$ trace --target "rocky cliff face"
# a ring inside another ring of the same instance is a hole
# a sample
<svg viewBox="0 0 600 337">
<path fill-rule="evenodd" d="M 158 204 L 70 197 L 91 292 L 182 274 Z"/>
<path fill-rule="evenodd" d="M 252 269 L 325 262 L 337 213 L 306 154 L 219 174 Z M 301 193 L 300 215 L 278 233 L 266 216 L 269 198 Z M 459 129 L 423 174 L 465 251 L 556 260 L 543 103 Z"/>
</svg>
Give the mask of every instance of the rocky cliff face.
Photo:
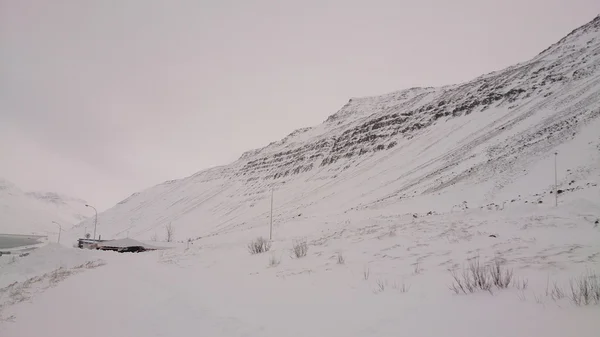
<svg viewBox="0 0 600 337">
<path fill-rule="evenodd" d="M 327 211 L 319 209 L 318 214 L 340 214 L 348 211 L 383 209 L 387 207 L 421 207 L 411 201 L 423 196 L 452 196 L 436 202 L 441 211 L 461 203 L 468 197 L 477 204 L 515 200 L 526 194 L 549 193 L 547 182 L 538 182 L 530 176 L 539 173 L 539 163 L 545 162 L 559 146 L 572 146 L 571 174 L 576 171 L 595 175 L 600 162 L 597 149 L 600 139 L 592 130 L 597 127 L 600 113 L 600 17 L 577 29 L 529 61 L 479 77 L 466 83 L 436 88 L 413 88 L 374 97 L 354 98 L 319 126 L 297 130 L 286 137 L 263 148 L 246 152 L 233 164 L 203 171 L 185 179 L 170 181 L 134 195 L 101 216 L 113 225 L 115 234 L 121 233 L 117 228 L 134 228 L 141 237 L 169 222 L 177 223 L 189 233 L 201 233 L 242 226 L 250 226 L 264 216 L 264 210 L 255 210 L 256 205 L 263 207 L 272 188 L 287 191 L 278 209 L 281 218 L 290 218 L 297 213 L 317 212 L 317 205 L 327 203 Z M 193 218 L 201 218 L 210 225 L 201 225 Z"/>
<path fill-rule="evenodd" d="M 423 132 L 436 123 L 445 122 L 453 118 L 467 118 L 472 114 L 491 114 L 498 108 L 522 111 L 523 114 L 547 106 L 555 111 L 569 103 L 575 93 L 557 101 L 556 97 L 580 85 L 580 94 L 595 85 L 600 65 L 600 16 L 588 24 L 575 30 L 566 37 L 540 54 L 532 60 L 501 71 L 485 75 L 467 83 L 439 88 L 413 88 L 377 97 L 352 99 L 339 111 L 327 119 L 322 126 L 297 130 L 281 141 L 270 145 L 265 148 L 248 152 L 241 157 L 242 167 L 236 170 L 235 175 L 248 177 L 248 179 L 279 179 L 338 163 L 342 166 L 378 151 L 387 151 Z M 569 131 L 593 111 L 564 115 L 564 120 L 546 130 L 541 131 L 540 136 L 552 133 L 550 129 Z M 536 106 L 528 105 L 541 97 L 548 103 L 538 101 Z"/>
</svg>

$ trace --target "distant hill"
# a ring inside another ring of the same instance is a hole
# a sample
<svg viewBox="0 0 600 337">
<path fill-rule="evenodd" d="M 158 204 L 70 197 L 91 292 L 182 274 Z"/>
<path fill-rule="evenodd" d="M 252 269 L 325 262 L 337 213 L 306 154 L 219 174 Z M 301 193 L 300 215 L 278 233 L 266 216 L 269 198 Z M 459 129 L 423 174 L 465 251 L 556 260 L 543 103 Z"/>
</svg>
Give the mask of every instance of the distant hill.
<svg viewBox="0 0 600 337">
<path fill-rule="evenodd" d="M 0 233 L 19 234 L 30 234 L 53 235 L 58 232 L 58 226 L 51 222 L 55 221 L 61 224 L 63 230 L 67 230 L 88 217 L 94 215 L 94 211 L 84 206 L 87 203 L 83 200 L 50 192 L 25 192 L 9 181 L 0 178 Z"/>
</svg>

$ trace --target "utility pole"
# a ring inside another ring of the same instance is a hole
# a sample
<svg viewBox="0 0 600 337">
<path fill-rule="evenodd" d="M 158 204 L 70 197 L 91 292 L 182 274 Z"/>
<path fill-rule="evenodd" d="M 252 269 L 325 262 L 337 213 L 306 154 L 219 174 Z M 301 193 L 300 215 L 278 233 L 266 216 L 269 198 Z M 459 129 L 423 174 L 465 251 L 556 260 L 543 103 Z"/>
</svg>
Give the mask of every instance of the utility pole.
<svg viewBox="0 0 600 337">
<path fill-rule="evenodd" d="M 96 237 L 96 233 L 97 219 L 97 212 L 96 208 L 90 205 L 86 204 L 85 206 L 94 209 L 95 213 L 94 228 L 94 233 L 93 238 L 95 241 Z"/>
<path fill-rule="evenodd" d="M 60 224 L 58 222 L 54 221 L 52 221 L 52 223 L 57 224 L 59 227 L 59 231 L 57 243 L 60 243 L 60 240 L 62 228 Z"/>
<path fill-rule="evenodd" d="M 558 153 L 556 151 L 555 154 L 554 166 L 555 180 L 555 192 L 554 190 L 555 198 L 555 207 L 557 207 L 558 203 L 558 199 L 557 176 L 557 157 Z"/>
<path fill-rule="evenodd" d="M 271 202 L 270 219 L 270 229 L 269 240 L 272 240 L 273 221 L 273 201 L 274 191 L 272 188 L 271 198 Z"/>
</svg>

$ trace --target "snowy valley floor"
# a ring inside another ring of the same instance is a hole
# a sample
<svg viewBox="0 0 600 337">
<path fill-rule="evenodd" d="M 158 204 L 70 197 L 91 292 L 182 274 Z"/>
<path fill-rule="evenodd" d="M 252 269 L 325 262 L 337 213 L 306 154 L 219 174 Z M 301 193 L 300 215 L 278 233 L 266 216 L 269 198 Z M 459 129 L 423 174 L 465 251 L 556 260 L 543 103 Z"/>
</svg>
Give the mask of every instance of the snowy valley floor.
<svg viewBox="0 0 600 337">
<path fill-rule="evenodd" d="M 492 210 L 474 210 L 441 215 L 405 216 L 370 216 L 364 212 L 360 216 L 348 214 L 345 220 L 296 224 L 277 227 L 271 252 L 250 256 L 245 245 L 260 233 L 253 231 L 235 232 L 201 239 L 188 249 L 184 247 L 156 252 L 133 254 L 79 250 L 50 244 L 20 258 L 0 260 L 0 335 L 4 337 L 40 336 L 324 336 L 546 336 L 597 336 L 600 329 L 600 304 L 576 306 L 569 298 L 569 281 L 586 272 L 600 274 L 600 227 L 594 223 L 597 209 L 581 205 L 556 209 L 544 206 L 530 206 L 508 212 Z M 526 288 L 512 286 L 508 288 L 457 295 L 449 289 L 453 281 L 449 270 L 467 266 L 467 260 L 478 256 L 482 263 L 497 259 L 514 272 L 515 284 L 528 283 Z M 307 256 L 300 259 L 292 258 L 290 251 L 293 241 L 305 236 L 310 247 Z M 551 298 L 555 284 L 566 292 L 564 299 Z M 345 261 L 338 264 L 340 254 Z"/>
</svg>

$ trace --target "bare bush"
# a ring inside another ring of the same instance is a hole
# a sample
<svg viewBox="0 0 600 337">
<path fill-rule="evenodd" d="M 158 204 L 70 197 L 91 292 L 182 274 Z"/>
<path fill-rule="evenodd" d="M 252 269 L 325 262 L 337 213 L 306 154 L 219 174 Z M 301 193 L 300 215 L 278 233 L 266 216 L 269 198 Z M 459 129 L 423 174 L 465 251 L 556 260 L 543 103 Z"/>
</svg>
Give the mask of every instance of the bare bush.
<svg viewBox="0 0 600 337">
<path fill-rule="evenodd" d="M 469 293 L 473 293 L 475 288 L 473 287 L 473 283 L 467 270 L 463 270 L 462 277 L 455 270 L 451 270 L 451 274 L 454 280 L 450 288 L 452 290 L 457 294 L 463 293 L 465 294 Z"/>
<path fill-rule="evenodd" d="M 156 233 L 155 233 L 151 236 L 150 240 L 155 242 L 158 241 L 158 238 Z"/>
<path fill-rule="evenodd" d="M 368 266 L 368 265 L 364 267 L 363 272 L 363 276 L 364 280 L 368 280 L 370 276 L 370 270 Z"/>
<path fill-rule="evenodd" d="M 555 301 L 557 301 L 563 299 L 565 296 L 564 290 L 560 287 L 558 285 L 555 281 L 551 289 L 550 293 L 550 297 Z"/>
<path fill-rule="evenodd" d="M 470 261 L 469 266 L 469 270 L 474 287 L 483 290 L 487 291 L 491 291 L 492 283 L 493 285 L 491 275 L 486 267 L 480 264 L 479 256 Z"/>
<path fill-rule="evenodd" d="M 514 283 L 515 287 L 519 290 L 526 290 L 528 287 L 528 280 L 526 279 L 515 279 Z"/>
<path fill-rule="evenodd" d="M 499 259 L 495 259 L 492 265 L 489 269 L 490 276 L 492 280 L 494 285 L 500 289 L 508 288 L 512 281 L 513 275 L 513 271 L 507 269 L 503 271 L 501 263 Z"/>
<path fill-rule="evenodd" d="M 417 275 L 421 273 L 422 270 L 420 268 L 420 264 L 418 260 L 417 261 L 414 265 L 414 267 L 413 274 Z"/>
<path fill-rule="evenodd" d="M 89 261 L 83 264 L 73 267 L 74 270 L 85 269 L 93 269 L 104 265 L 107 263 L 103 260 L 96 260 L 92 261 Z"/>
<path fill-rule="evenodd" d="M 381 279 L 377 279 L 376 282 L 376 288 L 374 289 L 374 293 L 378 293 L 383 292 L 389 287 L 402 293 L 407 293 L 410 289 L 410 285 L 408 285 L 403 281 L 404 282 L 399 282 L 395 281 L 391 284 L 387 281 L 389 280 Z"/>
<path fill-rule="evenodd" d="M 306 241 L 307 240 L 296 240 L 298 241 L 294 241 L 292 251 L 293 255 L 297 258 L 301 258 L 306 256 L 308 251 L 308 245 Z"/>
<path fill-rule="evenodd" d="M 376 282 L 377 287 L 376 292 L 381 292 L 385 291 L 387 285 L 387 281 L 381 279 L 377 279 Z"/>
<path fill-rule="evenodd" d="M 49 279 L 50 285 L 55 285 L 65 279 L 74 272 L 72 271 L 61 267 L 57 269 L 50 273 Z"/>
<path fill-rule="evenodd" d="M 341 264 L 339 265 L 345 264 L 345 259 L 342 253 L 340 252 L 338 252 L 337 257 L 337 264 Z"/>
<path fill-rule="evenodd" d="M 247 247 L 249 252 L 252 254 L 258 254 L 266 252 L 270 250 L 271 246 L 271 242 L 266 239 L 262 237 L 259 237 L 249 243 Z"/>
<path fill-rule="evenodd" d="M 570 280 L 570 295 L 569 297 L 574 304 L 578 306 L 594 304 L 600 304 L 600 280 L 598 276 L 594 273 L 588 271 L 584 273 L 580 276 Z"/>
<path fill-rule="evenodd" d="M 166 242 L 172 242 L 174 239 L 175 230 L 171 223 L 169 223 L 166 227 L 165 225 L 166 233 L 166 237 L 165 235 Z"/>
<path fill-rule="evenodd" d="M 271 255 L 271 257 L 269 259 L 269 267 L 275 267 L 279 265 L 281 261 L 275 255 Z"/>
<path fill-rule="evenodd" d="M 464 268 L 460 274 L 454 270 L 450 272 L 454 281 L 449 288 L 457 294 L 462 293 L 467 294 L 472 293 L 478 290 L 483 290 L 492 293 L 492 287 L 495 286 L 499 289 L 504 289 L 510 286 L 513 281 L 513 274 L 512 270 L 505 270 L 499 261 L 495 260 L 491 266 L 482 265 L 478 257 L 470 260 L 467 268 Z M 527 288 L 527 281 L 522 281 L 518 288 L 523 289 Z"/>
<path fill-rule="evenodd" d="M 84 264 L 76 266 L 70 269 L 62 267 L 45 274 L 32 277 L 20 282 L 14 282 L 5 287 L 0 288 L 0 322 L 7 319 L 2 316 L 3 309 L 18 303 L 30 300 L 33 295 L 46 289 L 55 286 L 60 282 L 64 280 L 71 275 L 82 272 L 85 269 L 92 269 L 103 265 L 106 263 L 100 259 L 95 261 L 89 261 Z M 10 319 L 12 316 L 7 318 Z"/>
<path fill-rule="evenodd" d="M 392 288 L 401 292 L 402 293 L 407 293 L 410 289 L 410 285 L 407 285 L 404 281 L 401 283 L 395 282 L 392 284 Z"/>
</svg>

